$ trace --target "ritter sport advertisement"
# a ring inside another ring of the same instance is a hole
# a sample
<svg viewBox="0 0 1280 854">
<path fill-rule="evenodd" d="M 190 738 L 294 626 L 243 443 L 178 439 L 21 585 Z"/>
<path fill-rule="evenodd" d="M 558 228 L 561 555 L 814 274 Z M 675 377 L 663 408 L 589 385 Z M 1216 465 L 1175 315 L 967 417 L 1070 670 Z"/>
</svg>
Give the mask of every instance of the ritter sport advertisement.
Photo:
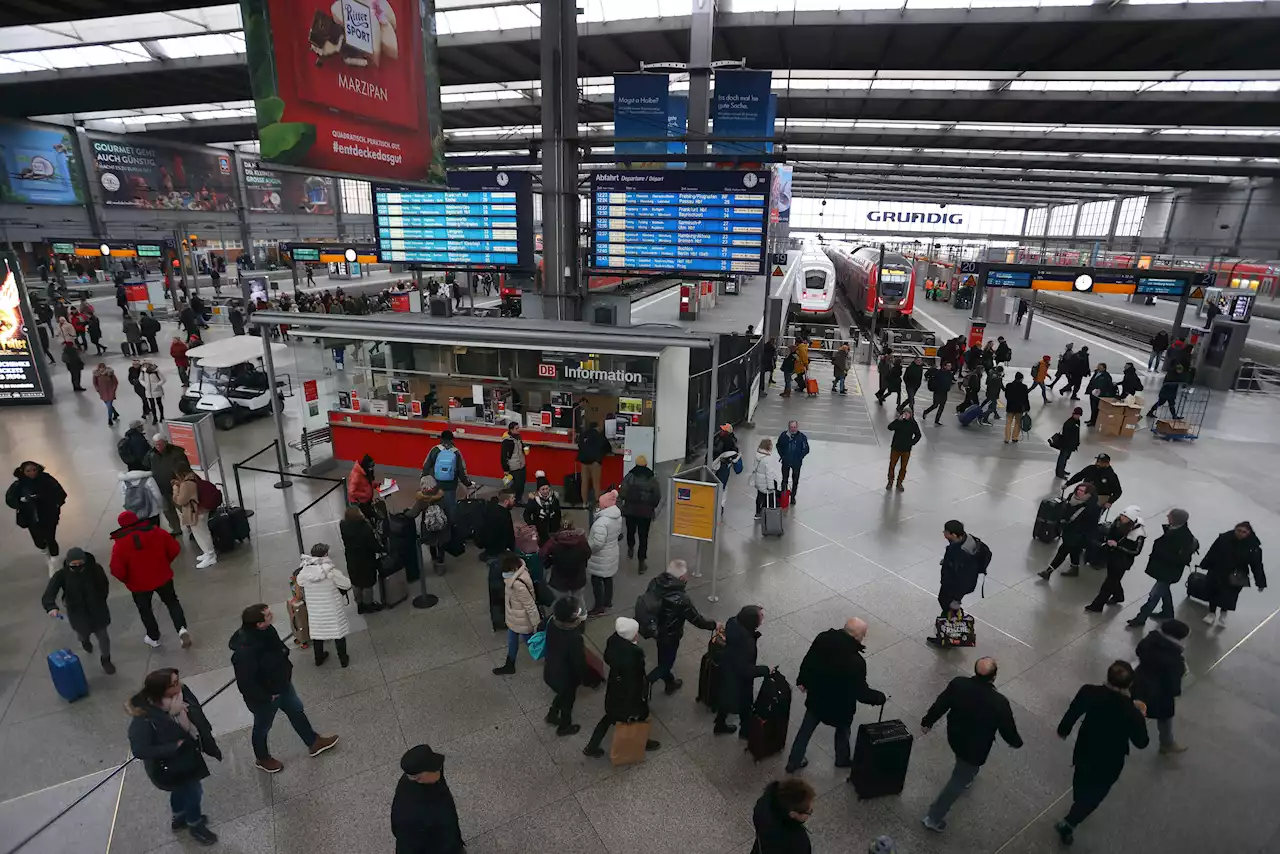
<svg viewBox="0 0 1280 854">
<path fill-rule="evenodd" d="M 434 16 L 432 0 L 241 0 L 247 55 L 256 109 L 261 158 L 267 162 L 318 171 L 388 179 L 408 183 L 444 183 L 442 123 L 439 118 L 439 81 L 435 58 Z M 431 29 L 424 32 L 424 14 Z"/>
</svg>

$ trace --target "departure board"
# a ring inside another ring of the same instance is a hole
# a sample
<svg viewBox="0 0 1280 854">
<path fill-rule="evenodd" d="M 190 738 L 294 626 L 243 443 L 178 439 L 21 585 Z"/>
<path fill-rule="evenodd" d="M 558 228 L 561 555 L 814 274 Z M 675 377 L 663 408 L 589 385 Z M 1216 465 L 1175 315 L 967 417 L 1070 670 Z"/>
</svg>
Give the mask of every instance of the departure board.
<svg viewBox="0 0 1280 854">
<path fill-rule="evenodd" d="M 590 265 L 593 269 L 643 273 L 664 273 L 668 272 L 761 274 L 765 273 L 770 179 L 769 171 L 601 171 L 592 176 L 590 202 L 591 218 Z"/>
<path fill-rule="evenodd" d="M 1137 280 L 1136 293 L 1140 295 L 1173 296 L 1181 296 L 1187 292 L 1189 284 L 1188 279 L 1177 277 L 1142 277 Z"/>
<path fill-rule="evenodd" d="M 532 175 L 527 171 L 449 172 L 447 189 L 425 190 L 374 185 L 373 196 L 378 259 L 383 262 L 414 263 L 440 268 L 533 270 L 535 266 L 533 227 Z"/>
<path fill-rule="evenodd" d="M 991 270 L 987 273 L 986 286 L 994 288 L 1032 288 L 1032 277 L 1030 272 L 1023 271 Z"/>
</svg>

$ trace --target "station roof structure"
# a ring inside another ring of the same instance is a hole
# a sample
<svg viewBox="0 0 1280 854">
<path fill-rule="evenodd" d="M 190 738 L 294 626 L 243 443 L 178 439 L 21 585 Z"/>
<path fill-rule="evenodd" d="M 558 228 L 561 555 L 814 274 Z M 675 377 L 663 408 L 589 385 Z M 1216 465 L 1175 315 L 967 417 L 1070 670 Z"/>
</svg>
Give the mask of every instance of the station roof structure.
<svg viewBox="0 0 1280 854">
<path fill-rule="evenodd" d="M 776 134 L 796 168 L 796 194 L 893 196 L 909 189 L 993 204 L 1025 204 L 1148 193 L 1280 175 L 1280 66 L 1273 46 L 1280 42 L 1280 0 L 1205 2 L 1026 0 L 742 0 L 718 3 L 714 29 L 714 59 L 744 59 L 749 67 L 773 70 L 779 104 Z M 0 11 L 0 114 L 77 122 L 93 129 L 146 134 L 184 142 L 222 144 L 253 140 L 254 124 L 238 5 L 189 6 L 190 0 L 11 0 Z M 540 54 L 537 4 L 522 5 L 506 0 L 439 0 L 436 20 L 449 155 L 459 164 L 503 156 L 537 163 L 540 132 Z M 583 0 L 579 4 L 580 136 L 592 162 L 611 161 L 612 74 L 638 70 L 641 62 L 684 62 L 689 57 L 689 0 Z"/>
</svg>

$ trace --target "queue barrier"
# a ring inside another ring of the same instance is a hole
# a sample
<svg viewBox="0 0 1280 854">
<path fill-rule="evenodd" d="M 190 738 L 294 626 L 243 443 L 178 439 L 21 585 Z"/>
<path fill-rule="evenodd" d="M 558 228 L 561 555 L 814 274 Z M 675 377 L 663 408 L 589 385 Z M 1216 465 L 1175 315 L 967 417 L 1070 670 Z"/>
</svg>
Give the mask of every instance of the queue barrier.
<svg viewBox="0 0 1280 854">
<path fill-rule="evenodd" d="M 275 451 L 278 447 L 279 441 L 274 439 L 271 443 L 243 460 L 232 465 L 238 505 L 244 507 L 243 495 L 240 474 L 241 470 L 280 476 L 280 480 L 277 485 L 292 485 L 286 478 L 299 478 L 329 482 L 333 485 L 300 510 L 291 513 L 296 542 L 300 553 L 305 551 L 302 533 L 301 517 L 341 486 L 345 502 L 347 477 L 337 478 L 293 472 L 284 472 L 277 468 L 263 468 L 246 465 L 248 462 L 269 451 Z"/>
</svg>

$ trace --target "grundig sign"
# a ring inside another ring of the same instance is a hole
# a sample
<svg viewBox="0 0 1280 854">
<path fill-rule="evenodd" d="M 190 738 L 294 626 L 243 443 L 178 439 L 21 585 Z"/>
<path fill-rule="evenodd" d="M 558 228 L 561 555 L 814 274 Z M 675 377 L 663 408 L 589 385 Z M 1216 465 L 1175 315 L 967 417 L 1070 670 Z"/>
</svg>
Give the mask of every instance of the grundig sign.
<svg viewBox="0 0 1280 854">
<path fill-rule="evenodd" d="M 914 223 L 963 225 L 964 213 L 918 212 L 905 212 L 873 210 L 866 213 L 868 222 L 909 224 Z"/>
<path fill-rule="evenodd" d="M 639 373 L 619 370 L 606 371 L 602 370 L 590 370 L 577 367 L 564 367 L 564 375 L 566 379 L 577 379 L 591 381 L 598 381 L 622 383 L 642 383 L 646 381 L 643 375 Z"/>
</svg>

